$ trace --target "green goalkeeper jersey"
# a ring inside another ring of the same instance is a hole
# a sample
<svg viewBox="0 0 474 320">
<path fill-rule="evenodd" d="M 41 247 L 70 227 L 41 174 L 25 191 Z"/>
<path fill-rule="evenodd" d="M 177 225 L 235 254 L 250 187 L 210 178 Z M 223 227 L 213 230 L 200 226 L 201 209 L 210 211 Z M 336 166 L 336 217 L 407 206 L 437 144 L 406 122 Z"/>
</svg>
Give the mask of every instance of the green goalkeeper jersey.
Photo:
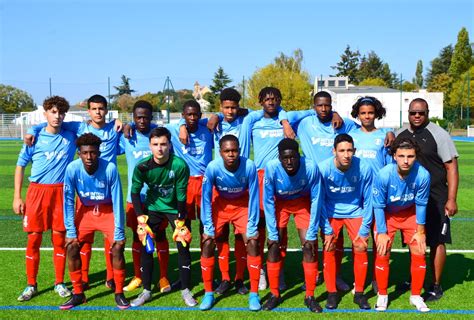
<svg viewBox="0 0 474 320">
<path fill-rule="evenodd" d="M 166 164 L 162 165 L 157 164 L 153 159 L 153 154 L 139 162 L 135 168 L 133 173 L 131 193 L 140 193 L 144 184 L 147 184 L 148 190 L 146 194 L 145 205 L 149 211 L 154 211 L 163 213 L 174 214 L 178 214 L 177 201 L 186 201 L 187 186 L 190 173 L 189 168 L 184 160 L 171 153 L 169 159 Z"/>
</svg>

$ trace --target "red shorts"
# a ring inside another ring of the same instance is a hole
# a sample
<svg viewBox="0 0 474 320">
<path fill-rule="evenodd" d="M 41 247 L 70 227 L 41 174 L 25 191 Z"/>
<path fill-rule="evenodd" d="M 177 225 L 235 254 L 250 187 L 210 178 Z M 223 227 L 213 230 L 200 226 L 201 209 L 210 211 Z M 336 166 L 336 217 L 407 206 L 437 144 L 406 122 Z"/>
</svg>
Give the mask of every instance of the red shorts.
<svg viewBox="0 0 474 320">
<path fill-rule="evenodd" d="M 200 212 L 202 192 L 202 184 L 203 176 L 190 176 L 188 182 L 187 194 L 186 203 L 187 217 L 192 220 L 200 217 Z"/>
<path fill-rule="evenodd" d="M 359 218 L 329 218 L 329 221 L 331 226 L 333 230 L 333 234 L 335 235 L 333 242 L 337 242 L 337 238 L 342 234 L 341 231 L 343 226 L 345 226 L 352 241 L 357 237 L 363 218 L 361 217 L 357 217 Z"/>
<path fill-rule="evenodd" d="M 23 228 L 25 232 L 43 232 L 51 229 L 55 231 L 65 232 L 63 212 L 63 184 L 40 184 L 31 182 L 26 193 L 26 199 L 25 214 L 23 218 Z"/>
<path fill-rule="evenodd" d="M 260 212 L 260 218 L 264 217 L 264 203 L 263 198 L 264 182 L 263 184 L 264 176 L 264 169 L 260 169 L 257 171 L 258 175 L 259 193 Z"/>
<path fill-rule="evenodd" d="M 248 221 L 248 203 L 249 199 L 248 194 L 238 199 L 225 199 L 219 196 L 215 197 L 212 207 L 212 216 L 213 222 L 215 229 L 215 237 L 220 236 L 222 232 L 225 225 L 231 222 L 234 226 L 235 234 L 246 234 L 247 227 Z"/>
<path fill-rule="evenodd" d="M 137 220 L 137 216 L 132 203 L 127 202 L 126 207 L 126 223 L 127 227 L 131 228 L 134 233 L 137 231 L 138 224 Z M 168 225 L 168 220 L 164 218 L 160 226 L 160 231 L 161 229 L 165 230 Z"/>
<path fill-rule="evenodd" d="M 301 197 L 291 200 L 275 200 L 275 211 L 277 224 L 278 228 L 286 228 L 289 221 L 290 216 L 294 214 L 294 217 L 297 229 L 308 229 L 310 220 L 310 201 L 309 197 Z"/>
<path fill-rule="evenodd" d="M 88 206 L 82 205 L 76 214 L 75 223 L 77 231 L 77 237 L 79 242 L 92 243 L 94 238 L 94 231 L 101 231 L 108 240 L 112 243 L 114 239 L 115 224 L 112 204 L 106 204 L 108 205 Z"/>
<path fill-rule="evenodd" d="M 416 214 L 416 207 L 414 205 L 406 209 L 396 213 L 386 213 L 385 216 L 387 228 L 387 233 L 389 236 L 392 243 L 396 233 L 400 229 L 403 235 L 403 239 L 404 243 L 409 244 L 411 240 L 417 229 Z M 376 233 L 376 227 L 375 229 L 375 235 Z"/>
</svg>

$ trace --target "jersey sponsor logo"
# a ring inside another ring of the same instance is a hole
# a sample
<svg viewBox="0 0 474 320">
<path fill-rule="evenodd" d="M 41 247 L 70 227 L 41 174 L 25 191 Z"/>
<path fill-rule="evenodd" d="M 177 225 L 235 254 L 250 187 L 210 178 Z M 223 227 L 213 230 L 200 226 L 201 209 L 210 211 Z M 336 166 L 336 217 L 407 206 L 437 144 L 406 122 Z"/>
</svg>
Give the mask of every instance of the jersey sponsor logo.
<svg viewBox="0 0 474 320">
<path fill-rule="evenodd" d="M 360 158 L 371 159 L 375 159 L 377 155 L 377 151 L 373 150 L 361 150 L 357 149 L 356 154 L 356 156 Z"/>
<path fill-rule="evenodd" d="M 313 145 L 319 145 L 323 147 L 332 147 L 334 143 L 334 139 L 328 138 L 321 138 L 313 136 L 312 138 L 311 136 L 311 141 Z"/>
<path fill-rule="evenodd" d="M 304 188 L 297 188 L 299 189 L 289 190 L 278 190 L 277 193 L 282 196 L 287 195 L 291 196 L 292 195 L 300 193 L 303 189 Z"/>
<path fill-rule="evenodd" d="M 229 187 L 221 186 L 217 185 L 218 192 L 219 191 L 229 193 L 240 193 L 245 189 L 242 187 Z"/>
<path fill-rule="evenodd" d="M 151 151 L 133 151 L 132 153 L 135 159 L 143 158 L 149 156 L 151 153 Z"/>
<path fill-rule="evenodd" d="M 44 152 L 44 154 L 47 160 L 51 160 L 54 158 L 56 158 L 58 160 L 62 159 L 67 157 L 67 152 L 62 150 L 61 151 L 57 152 L 59 151 Z"/>
<path fill-rule="evenodd" d="M 167 187 L 159 186 L 157 190 L 161 197 L 166 197 L 171 194 L 174 190 L 174 186 Z"/>
<path fill-rule="evenodd" d="M 329 186 L 329 191 L 333 193 L 350 193 L 355 191 L 356 189 L 356 188 L 351 186 L 347 186 L 339 187 Z"/>
<path fill-rule="evenodd" d="M 260 135 L 261 139 L 270 138 L 278 138 L 283 136 L 283 131 L 282 129 L 278 129 L 276 130 L 260 130 Z"/>
<path fill-rule="evenodd" d="M 87 192 L 79 191 L 80 196 L 83 198 L 88 198 L 91 200 L 103 200 L 105 199 L 105 195 L 103 193 L 99 192 Z"/>
<path fill-rule="evenodd" d="M 204 154 L 204 152 L 205 148 L 201 146 L 191 147 L 182 146 L 181 149 L 183 154 L 188 154 L 188 153 L 193 156 L 196 156 Z"/>
<path fill-rule="evenodd" d="M 400 201 L 405 202 L 410 201 L 414 199 L 414 194 L 412 193 L 408 193 L 410 194 L 405 194 L 397 196 L 391 196 L 389 197 L 391 202 L 395 202 Z"/>
</svg>

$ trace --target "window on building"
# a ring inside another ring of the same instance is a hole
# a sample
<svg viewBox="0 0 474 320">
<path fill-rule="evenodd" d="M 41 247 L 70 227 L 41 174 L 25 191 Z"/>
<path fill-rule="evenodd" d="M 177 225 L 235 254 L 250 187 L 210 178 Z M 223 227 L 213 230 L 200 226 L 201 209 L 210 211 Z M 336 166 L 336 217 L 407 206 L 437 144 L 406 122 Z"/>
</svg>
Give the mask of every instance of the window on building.
<svg viewBox="0 0 474 320">
<path fill-rule="evenodd" d="M 341 87 L 345 87 L 346 85 L 346 81 L 344 80 L 338 80 L 338 86 Z"/>
<path fill-rule="evenodd" d="M 322 80 L 318 80 L 318 87 L 324 87 L 324 81 Z"/>
<path fill-rule="evenodd" d="M 328 87 L 335 87 L 335 80 L 328 80 Z"/>
</svg>

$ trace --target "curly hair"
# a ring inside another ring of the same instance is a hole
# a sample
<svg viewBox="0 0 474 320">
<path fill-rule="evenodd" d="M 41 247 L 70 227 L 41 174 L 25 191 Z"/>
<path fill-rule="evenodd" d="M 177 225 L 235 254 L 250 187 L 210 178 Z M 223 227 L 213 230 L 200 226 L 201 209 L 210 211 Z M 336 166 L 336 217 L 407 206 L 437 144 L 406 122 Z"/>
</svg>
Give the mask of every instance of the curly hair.
<svg viewBox="0 0 474 320">
<path fill-rule="evenodd" d="M 99 149 L 100 146 L 102 142 L 102 140 L 97 136 L 92 133 L 86 133 L 82 135 L 76 140 L 76 145 L 78 149 L 82 146 L 95 146 Z"/>
<path fill-rule="evenodd" d="M 51 109 L 55 107 L 58 109 L 59 113 L 65 113 L 69 111 L 70 105 L 68 101 L 63 97 L 57 96 L 52 96 L 44 100 L 43 105 L 43 109 L 46 111 Z"/>
<path fill-rule="evenodd" d="M 262 89 L 261 89 L 258 95 L 259 103 L 262 103 L 267 95 L 273 96 L 275 98 L 282 100 L 282 96 L 281 92 L 278 88 L 274 87 L 266 87 Z"/>
<path fill-rule="evenodd" d="M 220 94 L 220 101 L 230 101 L 239 102 L 241 98 L 241 96 L 239 92 L 233 88 L 226 88 L 222 90 Z"/>
<path fill-rule="evenodd" d="M 357 118 L 359 113 L 360 107 L 365 105 L 374 107 L 375 117 L 379 120 L 383 118 L 386 114 L 386 110 L 383 106 L 381 102 L 376 98 L 371 96 L 366 96 L 364 97 L 360 97 L 352 107 L 351 115 L 353 118 Z"/>
</svg>

